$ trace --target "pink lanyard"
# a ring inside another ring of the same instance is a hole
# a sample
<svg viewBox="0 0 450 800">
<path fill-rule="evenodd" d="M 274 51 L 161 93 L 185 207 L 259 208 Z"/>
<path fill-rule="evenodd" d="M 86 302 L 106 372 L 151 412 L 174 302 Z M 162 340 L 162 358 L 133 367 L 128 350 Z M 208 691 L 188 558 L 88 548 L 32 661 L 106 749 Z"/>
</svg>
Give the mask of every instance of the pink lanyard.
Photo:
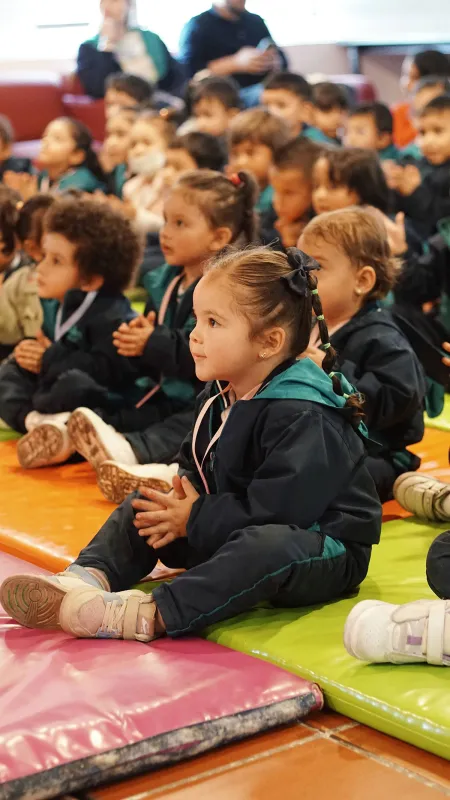
<svg viewBox="0 0 450 800">
<path fill-rule="evenodd" d="M 210 490 L 203 472 L 203 466 L 206 458 L 212 447 L 220 437 L 227 421 L 228 417 L 224 420 L 210 441 L 202 458 L 201 465 L 198 459 L 195 448 L 198 432 L 203 419 L 214 402 L 221 395 L 227 409 L 228 403 L 224 395 L 232 389 L 230 384 L 211 398 L 205 403 L 200 412 L 194 425 L 192 441 L 192 450 L 194 461 L 205 488 L 206 493 L 210 495 Z M 259 390 L 262 384 L 259 384 L 240 399 L 245 400 L 251 400 Z"/>
<path fill-rule="evenodd" d="M 164 294 L 158 314 L 158 325 L 163 325 L 172 294 L 175 289 L 182 279 L 183 275 L 178 275 L 171 281 Z M 160 384 L 156 384 L 136 405 L 136 409 L 140 408 L 153 396 L 160 390 Z"/>
</svg>

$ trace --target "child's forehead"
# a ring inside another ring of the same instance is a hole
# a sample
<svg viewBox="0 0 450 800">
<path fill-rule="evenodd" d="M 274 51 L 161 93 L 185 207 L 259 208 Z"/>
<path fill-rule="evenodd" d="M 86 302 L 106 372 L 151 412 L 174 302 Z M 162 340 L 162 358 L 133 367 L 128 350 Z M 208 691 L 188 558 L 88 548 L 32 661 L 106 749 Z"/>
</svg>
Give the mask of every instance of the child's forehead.
<svg viewBox="0 0 450 800">
<path fill-rule="evenodd" d="M 450 107 L 449 109 L 435 110 L 430 111 L 421 117 L 419 121 L 422 127 L 433 127 L 437 126 L 441 127 L 450 128 Z"/>
<path fill-rule="evenodd" d="M 231 310 L 232 302 L 232 295 L 230 283 L 226 275 L 217 270 L 213 269 L 205 274 L 196 286 L 194 293 L 194 306 L 201 307 L 206 307 L 210 310 L 216 309 L 225 312 Z"/>
</svg>

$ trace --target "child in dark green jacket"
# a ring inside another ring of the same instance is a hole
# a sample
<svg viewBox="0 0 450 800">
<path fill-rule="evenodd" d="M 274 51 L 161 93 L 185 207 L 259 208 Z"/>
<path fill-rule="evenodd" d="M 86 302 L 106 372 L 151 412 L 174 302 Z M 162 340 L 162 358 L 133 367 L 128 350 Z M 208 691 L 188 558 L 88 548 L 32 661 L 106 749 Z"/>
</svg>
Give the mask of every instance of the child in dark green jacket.
<svg viewBox="0 0 450 800">
<path fill-rule="evenodd" d="M 256 189 L 254 182 L 245 172 L 230 178 L 209 170 L 198 170 L 183 175 L 172 189 L 165 204 L 165 222 L 161 232 L 161 246 L 167 264 L 145 275 L 145 285 L 149 293 L 149 300 L 144 315 L 120 327 L 114 335 L 114 344 L 126 363 L 132 364 L 139 376 L 140 394 L 137 404 L 120 409 L 116 414 L 99 416 L 87 409 L 77 409 L 70 419 L 69 429 L 77 450 L 98 470 L 105 461 L 121 464 L 128 477 L 140 484 L 144 474 L 132 472 L 136 465 L 173 461 L 190 426 L 196 395 L 200 387 L 189 347 L 190 334 L 195 325 L 192 309 L 193 292 L 209 259 L 231 243 L 244 247 L 254 239 L 254 218 L 253 211 Z M 178 425 L 181 413 L 185 422 Z M 176 417 L 173 429 L 170 421 Z M 162 434 L 161 425 L 164 421 L 165 426 Z"/>
</svg>

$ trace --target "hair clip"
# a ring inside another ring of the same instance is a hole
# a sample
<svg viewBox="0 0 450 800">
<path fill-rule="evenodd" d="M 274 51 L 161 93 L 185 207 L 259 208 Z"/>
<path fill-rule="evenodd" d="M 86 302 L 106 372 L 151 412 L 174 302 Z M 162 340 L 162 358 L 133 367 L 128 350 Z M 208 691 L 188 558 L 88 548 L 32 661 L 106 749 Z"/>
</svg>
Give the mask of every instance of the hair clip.
<svg viewBox="0 0 450 800">
<path fill-rule="evenodd" d="M 234 186 L 239 187 L 241 186 L 243 182 L 240 177 L 237 173 L 233 173 L 229 178 L 230 181 Z"/>
<path fill-rule="evenodd" d="M 322 344 L 322 348 L 325 350 L 327 350 L 331 347 L 331 343 L 329 342 Z"/>
</svg>

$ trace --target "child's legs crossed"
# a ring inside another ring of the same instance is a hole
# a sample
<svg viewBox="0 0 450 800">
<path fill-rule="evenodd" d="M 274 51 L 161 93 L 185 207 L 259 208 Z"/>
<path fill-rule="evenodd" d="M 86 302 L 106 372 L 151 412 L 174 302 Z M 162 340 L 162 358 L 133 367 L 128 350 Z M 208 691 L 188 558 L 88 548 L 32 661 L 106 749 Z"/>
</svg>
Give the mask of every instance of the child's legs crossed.
<svg viewBox="0 0 450 800">
<path fill-rule="evenodd" d="M 438 536 L 433 542 L 428 553 L 426 567 L 428 584 L 434 593 L 440 597 L 446 599 L 450 599 L 450 531 L 446 531 Z"/>
<path fill-rule="evenodd" d="M 130 495 L 111 515 L 90 543 L 82 550 L 74 563 L 80 566 L 94 568 L 102 571 L 107 577 L 111 591 L 120 591 L 128 589 L 152 571 L 160 557 L 167 567 L 186 567 L 190 549 L 186 539 L 178 540 L 159 550 L 155 550 L 147 544 L 147 539 L 139 535 L 138 531 L 134 524 L 134 511 L 130 503 L 137 495 Z"/>
<path fill-rule="evenodd" d="M 347 549 L 341 542 L 323 536 L 317 532 L 304 530 L 291 526 L 266 525 L 249 527 L 232 533 L 227 541 L 210 559 L 177 578 L 172 583 L 159 586 L 153 593 L 169 635 L 176 636 L 200 631 L 206 626 L 247 610 L 262 601 L 270 601 L 276 606 L 298 607 L 331 601 L 358 585 L 366 576 L 370 555 L 370 547 L 355 546 Z"/>
</svg>

